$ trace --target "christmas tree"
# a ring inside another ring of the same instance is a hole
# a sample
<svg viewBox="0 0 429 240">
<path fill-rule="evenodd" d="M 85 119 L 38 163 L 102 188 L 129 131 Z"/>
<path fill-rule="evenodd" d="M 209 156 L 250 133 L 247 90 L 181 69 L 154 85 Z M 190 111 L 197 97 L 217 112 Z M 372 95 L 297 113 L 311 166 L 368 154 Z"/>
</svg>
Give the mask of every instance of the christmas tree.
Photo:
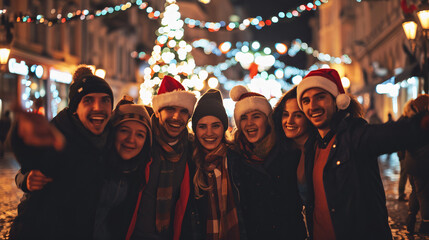
<svg viewBox="0 0 429 240">
<path fill-rule="evenodd" d="M 153 95 L 156 95 L 161 81 L 165 75 L 170 75 L 180 82 L 189 90 L 199 89 L 199 87 L 202 83 L 197 74 L 194 74 L 195 62 L 191 54 L 192 46 L 183 40 L 184 32 L 183 27 L 184 23 L 175 0 L 166 0 L 165 11 L 160 15 L 161 23 L 161 27 L 156 31 L 157 37 L 154 48 L 148 61 L 150 66 L 144 70 L 144 81 L 140 87 L 140 97 L 143 104 L 150 104 Z"/>
</svg>

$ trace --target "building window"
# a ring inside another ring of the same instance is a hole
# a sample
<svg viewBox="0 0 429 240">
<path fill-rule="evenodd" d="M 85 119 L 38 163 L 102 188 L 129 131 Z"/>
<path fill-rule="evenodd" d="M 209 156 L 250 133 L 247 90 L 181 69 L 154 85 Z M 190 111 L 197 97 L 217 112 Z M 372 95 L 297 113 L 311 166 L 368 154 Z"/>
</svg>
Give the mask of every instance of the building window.
<svg viewBox="0 0 429 240">
<path fill-rule="evenodd" d="M 29 33 L 30 41 L 33 43 L 39 44 L 43 44 L 45 42 L 46 30 L 46 26 L 43 24 L 30 23 L 32 24 L 29 24 Z M 42 6 L 45 6 L 45 1 L 41 0 L 35 1 L 28 0 L 28 8 L 33 16 L 40 14 L 44 14 L 44 12 Z"/>
<path fill-rule="evenodd" d="M 52 35 L 53 40 L 53 44 L 54 50 L 61 51 L 63 50 L 64 35 L 63 30 L 64 30 L 63 25 L 56 25 L 52 27 L 53 32 L 52 30 L 53 37 Z"/>
<path fill-rule="evenodd" d="M 111 74 L 117 73 L 116 72 L 114 68 L 115 64 L 115 57 L 114 44 L 111 42 L 109 42 L 108 47 L 109 51 L 111 55 L 108 59 L 109 59 L 108 64 L 109 65 L 108 69 L 110 69 L 114 70 L 114 73 Z"/>
<path fill-rule="evenodd" d="M 70 54 L 76 56 L 78 55 L 78 51 L 79 35 L 77 31 L 77 25 L 75 24 L 70 24 L 69 28 L 70 44 Z"/>
<path fill-rule="evenodd" d="M 104 41 L 103 37 L 100 37 L 98 40 L 98 51 L 100 67 L 104 67 Z"/>
<path fill-rule="evenodd" d="M 118 67 L 118 73 L 121 74 L 123 73 L 123 60 L 122 62 L 123 55 L 123 51 L 122 47 L 118 47 L 117 61 Z"/>
</svg>

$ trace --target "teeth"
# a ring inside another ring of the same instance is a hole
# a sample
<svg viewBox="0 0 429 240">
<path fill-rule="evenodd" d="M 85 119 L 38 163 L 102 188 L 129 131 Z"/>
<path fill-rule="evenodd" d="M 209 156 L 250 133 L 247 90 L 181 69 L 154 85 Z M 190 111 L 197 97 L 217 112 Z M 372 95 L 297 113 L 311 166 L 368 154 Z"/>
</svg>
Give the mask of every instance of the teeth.
<svg viewBox="0 0 429 240">
<path fill-rule="evenodd" d="M 104 120 L 104 117 L 94 116 L 91 118 L 94 120 Z"/>
<path fill-rule="evenodd" d="M 213 142 L 217 139 L 215 138 L 206 138 L 204 140 L 209 142 Z"/>
<path fill-rule="evenodd" d="M 317 114 L 312 114 L 312 117 L 317 117 L 322 115 L 322 113 L 315 113 Z"/>
<path fill-rule="evenodd" d="M 258 130 L 256 129 L 250 129 L 246 131 L 250 133 L 251 132 L 256 132 Z"/>
<path fill-rule="evenodd" d="M 178 128 L 182 125 L 178 124 L 170 124 L 170 126 L 177 128 Z"/>
<path fill-rule="evenodd" d="M 298 128 L 296 127 L 289 127 L 288 125 L 287 129 L 289 130 L 293 130 Z"/>
</svg>

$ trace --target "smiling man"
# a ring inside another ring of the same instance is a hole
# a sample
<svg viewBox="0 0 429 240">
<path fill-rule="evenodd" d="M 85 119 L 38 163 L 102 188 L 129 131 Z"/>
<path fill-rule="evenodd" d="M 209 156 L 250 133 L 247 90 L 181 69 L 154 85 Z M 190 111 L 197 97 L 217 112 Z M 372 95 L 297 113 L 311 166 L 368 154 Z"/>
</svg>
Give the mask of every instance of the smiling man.
<svg viewBox="0 0 429 240">
<path fill-rule="evenodd" d="M 196 102 L 196 98 L 194 94 L 185 90 L 181 83 L 169 76 L 165 76 L 161 83 L 157 94 L 153 98 L 152 133 L 153 131 L 152 160 L 149 180 L 143 192 L 140 204 L 136 206 L 138 210 L 137 220 L 130 226 L 128 235 L 133 239 L 145 239 L 149 238 L 164 239 L 179 239 L 183 232 L 182 227 L 183 220 L 189 197 L 190 190 L 190 186 L 192 179 L 189 172 L 189 167 L 193 167 L 191 162 L 192 156 L 192 147 L 191 143 L 192 135 L 188 133 L 187 124 L 192 114 Z"/>
<path fill-rule="evenodd" d="M 88 67 L 83 66 L 78 68 L 74 74 L 69 93 L 69 107 L 62 110 L 52 121 L 52 125 L 48 123 L 37 124 L 33 121 L 36 117 L 18 118 L 15 131 L 12 137 L 12 143 L 16 157 L 21 165 L 21 169 L 17 176 L 17 183 L 26 193 L 18 208 L 18 214 L 11 229 L 10 239 L 91 239 L 96 205 L 98 201 L 98 192 L 101 186 L 101 173 L 103 169 L 103 157 L 108 134 L 107 127 L 112 110 L 113 98 L 112 90 L 105 80 L 93 75 Z M 47 126 L 54 126 L 64 137 L 66 142 L 64 146 L 55 150 L 48 144 L 42 142 L 39 135 L 33 133 L 44 131 L 48 134 L 51 129 Z M 38 131 L 26 131 L 31 128 Z"/>
<path fill-rule="evenodd" d="M 355 239 L 370 239 L 377 240 L 392 239 L 391 231 L 388 222 L 388 217 L 384 190 L 377 161 L 379 155 L 393 152 L 413 146 L 419 146 L 429 141 L 427 127 L 421 123 L 427 121 L 428 116 L 421 114 L 417 117 L 384 124 L 370 125 L 362 118 L 362 110 L 360 104 L 350 95 L 345 94 L 338 72 L 333 69 L 320 69 L 311 72 L 305 76 L 297 88 L 297 96 L 298 104 L 306 116 L 318 131 L 318 135 L 308 140 L 305 146 L 305 172 L 309 196 L 307 221 L 312 222 L 310 232 L 314 240 Z"/>
</svg>

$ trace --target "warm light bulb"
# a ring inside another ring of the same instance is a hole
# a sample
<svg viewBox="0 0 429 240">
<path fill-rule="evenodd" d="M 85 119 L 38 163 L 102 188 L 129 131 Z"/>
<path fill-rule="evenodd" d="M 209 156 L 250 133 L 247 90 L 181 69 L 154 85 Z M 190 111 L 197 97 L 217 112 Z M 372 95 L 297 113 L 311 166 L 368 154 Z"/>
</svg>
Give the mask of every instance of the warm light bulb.
<svg viewBox="0 0 429 240">
<path fill-rule="evenodd" d="M 403 28 L 407 39 L 412 40 L 416 38 L 417 28 L 417 23 L 413 21 L 406 21 L 408 22 L 403 22 L 402 25 Z"/>
<path fill-rule="evenodd" d="M 417 15 L 419 19 L 423 29 L 428 30 L 429 28 L 429 10 L 422 10 L 417 12 Z"/>
</svg>

